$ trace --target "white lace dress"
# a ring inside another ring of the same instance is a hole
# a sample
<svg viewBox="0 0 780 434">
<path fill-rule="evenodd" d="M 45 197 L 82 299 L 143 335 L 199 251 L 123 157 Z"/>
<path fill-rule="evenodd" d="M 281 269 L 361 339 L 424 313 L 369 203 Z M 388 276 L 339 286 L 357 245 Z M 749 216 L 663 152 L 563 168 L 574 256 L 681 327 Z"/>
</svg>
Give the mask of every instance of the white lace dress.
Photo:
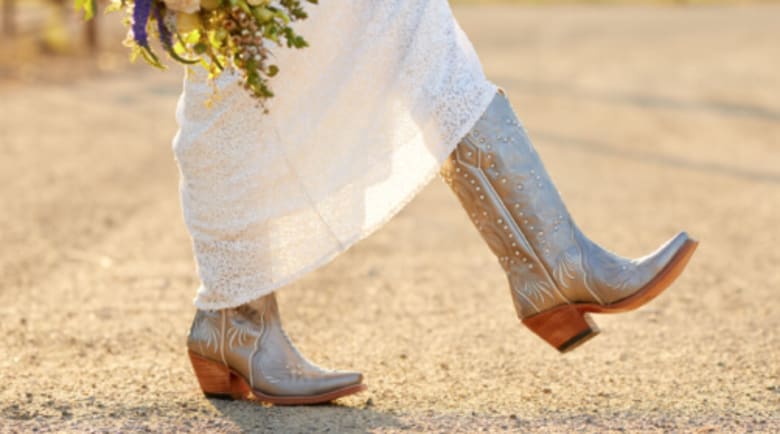
<svg viewBox="0 0 780 434">
<path fill-rule="evenodd" d="M 177 112 L 180 129 L 172 145 L 181 171 L 180 190 L 185 221 L 191 234 L 201 283 L 194 304 L 203 310 L 233 307 L 269 293 L 324 264 L 388 221 L 433 177 L 444 160 L 482 114 L 498 89 L 485 76 L 473 47 L 456 22 L 446 0 L 326 0 L 308 7 L 310 18 L 295 25 L 311 46 L 301 51 L 281 49 L 275 51 L 281 72 L 271 83 L 276 95 L 269 105 L 270 114 L 263 114 L 239 86 L 235 75 L 225 74 L 218 80 L 219 98 L 210 109 L 204 104 L 212 95 L 212 88 L 200 72 L 188 72 Z"/>
</svg>

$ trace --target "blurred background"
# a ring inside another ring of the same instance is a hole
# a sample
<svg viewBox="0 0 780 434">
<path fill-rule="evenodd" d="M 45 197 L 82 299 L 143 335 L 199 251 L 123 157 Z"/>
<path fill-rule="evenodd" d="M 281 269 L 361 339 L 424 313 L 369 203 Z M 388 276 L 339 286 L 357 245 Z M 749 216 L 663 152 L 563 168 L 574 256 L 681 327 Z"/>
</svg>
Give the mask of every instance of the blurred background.
<svg viewBox="0 0 780 434">
<path fill-rule="evenodd" d="M 0 79 L 9 79 L 33 81 L 44 77 L 48 80 L 67 80 L 79 75 L 127 67 L 125 48 L 120 44 L 126 32 L 121 23 L 121 14 L 114 14 L 106 17 L 101 13 L 97 13 L 97 19 L 85 23 L 73 12 L 73 0 L 0 0 L 0 30 L 3 40 L 0 50 Z M 532 0 L 452 0 L 451 5 L 487 5 L 506 4 L 526 6 L 554 6 L 578 4 L 583 5 L 620 5 L 624 6 L 649 5 L 680 6 L 705 5 L 740 5 L 762 3 L 778 3 L 776 0 Z M 98 2 L 101 10 L 108 4 L 109 0 L 103 0 Z"/>
<path fill-rule="evenodd" d="M 502 271 L 446 186 L 435 181 L 390 223 L 327 266 L 280 292 L 280 303 L 288 331 L 304 353 L 323 365 L 363 370 L 370 391 L 328 406 L 288 409 L 204 399 L 184 355 L 184 340 L 194 309 L 190 303 L 198 282 L 178 200 L 178 174 L 169 144 L 177 129 L 174 115 L 183 73 L 177 65 L 164 72 L 129 62 L 120 14 L 102 15 L 86 25 L 72 12 L 72 0 L 0 0 L 0 428 L 0 432 L 480 432 L 780 432 L 780 39 L 780 3 L 771 1 L 452 1 L 456 17 L 478 51 L 488 78 L 506 89 L 576 220 L 592 239 L 625 256 L 642 256 L 682 228 L 702 242 L 686 273 L 668 291 L 644 309 L 623 315 L 594 317 L 603 333 L 576 351 L 562 357 L 521 326 L 515 317 Z"/>
<path fill-rule="evenodd" d="M 128 50 L 122 44 L 126 31 L 119 13 L 106 15 L 102 12 L 110 1 L 98 0 L 100 11 L 95 19 L 85 23 L 73 10 L 73 0 L 0 0 L 0 33 L 2 40 L 0 47 L 0 80 L 7 82 L 27 83 L 43 80 L 50 82 L 65 82 L 81 76 L 120 69 L 128 69 Z M 452 0 L 450 4 L 472 6 L 476 5 L 557 6 L 576 5 L 595 6 L 645 7 L 649 5 L 680 8 L 705 5 L 716 6 L 730 5 L 777 4 L 779 0 Z"/>
</svg>

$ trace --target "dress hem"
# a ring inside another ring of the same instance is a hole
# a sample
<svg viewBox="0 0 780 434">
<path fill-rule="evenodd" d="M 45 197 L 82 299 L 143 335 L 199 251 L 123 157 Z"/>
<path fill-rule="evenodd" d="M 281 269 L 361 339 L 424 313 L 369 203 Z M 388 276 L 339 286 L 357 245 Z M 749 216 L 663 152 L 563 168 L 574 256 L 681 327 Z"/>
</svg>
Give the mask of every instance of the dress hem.
<svg viewBox="0 0 780 434">
<path fill-rule="evenodd" d="M 410 190 L 408 194 L 386 213 L 386 216 L 374 224 L 366 228 L 345 242 L 339 242 L 338 246 L 331 250 L 309 265 L 286 277 L 256 290 L 246 292 L 228 302 L 207 303 L 201 302 L 202 284 L 193 302 L 196 308 L 204 310 L 215 310 L 236 307 L 269 294 L 291 284 L 306 275 L 326 265 L 360 241 L 371 235 L 393 218 L 415 198 L 432 180 L 439 172 L 441 166 L 462 139 L 473 127 L 487 109 L 497 92 L 502 92 L 502 89 L 486 79 L 490 92 L 486 91 L 479 104 L 475 106 L 474 113 L 469 121 L 464 122 L 452 143 L 447 143 L 442 153 L 435 156 L 437 163 L 425 176 L 421 177 L 421 181 L 416 188 Z"/>
</svg>

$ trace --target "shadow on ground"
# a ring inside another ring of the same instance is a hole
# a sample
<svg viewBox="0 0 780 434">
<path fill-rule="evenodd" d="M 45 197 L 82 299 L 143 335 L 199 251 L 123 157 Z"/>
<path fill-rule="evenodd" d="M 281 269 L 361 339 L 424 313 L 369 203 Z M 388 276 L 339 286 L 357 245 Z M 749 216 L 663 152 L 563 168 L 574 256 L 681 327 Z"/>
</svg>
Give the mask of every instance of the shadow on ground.
<svg viewBox="0 0 780 434">
<path fill-rule="evenodd" d="M 208 400 L 223 417 L 229 420 L 244 432 L 270 431 L 279 432 L 332 432 L 336 433 L 351 432 L 360 432 L 393 431 L 406 428 L 405 424 L 397 417 L 389 413 L 376 410 L 369 406 L 358 408 L 332 404 L 306 406 L 306 413 L 301 412 L 300 407 L 264 406 L 250 402 L 244 402 L 216 399 Z"/>
</svg>

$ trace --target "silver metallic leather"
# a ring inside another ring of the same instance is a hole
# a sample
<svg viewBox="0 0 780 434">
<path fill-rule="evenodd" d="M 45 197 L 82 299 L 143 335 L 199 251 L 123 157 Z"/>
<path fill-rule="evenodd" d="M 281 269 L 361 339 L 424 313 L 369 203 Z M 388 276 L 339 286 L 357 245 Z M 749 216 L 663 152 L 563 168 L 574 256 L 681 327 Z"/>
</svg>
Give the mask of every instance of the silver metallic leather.
<svg viewBox="0 0 780 434">
<path fill-rule="evenodd" d="M 505 95 L 499 90 L 485 112 L 472 129 L 462 140 L 440 170 L 443 178 L 450 185 L 507 274 L 517 312 L 521 319 L 566 303 L 594 303 L 608 305 L 629 297 L 647 285 L 670 261 L 689 238 L 683 231 L 650 255 L 635 260 L 625 259 L 607 251 L 588 239 L 575 224 Z"/>
<path fill-rule="evenodd" d="M 249 303 L 233 308 L 211 311 L 197 310 L 187 341 L 188 350 L 208 359 L 224 364 L 240 374 L 248 383 L 250 387 L 269 395 L 280 396 L 303 396 L 316 395 L 362 383 L 362 375 L 357 372 L 336 371 L 323 369 L 310 362 L 299 353 L 283 329 L 275 296 L 271 293 Z"/>
</svg>

